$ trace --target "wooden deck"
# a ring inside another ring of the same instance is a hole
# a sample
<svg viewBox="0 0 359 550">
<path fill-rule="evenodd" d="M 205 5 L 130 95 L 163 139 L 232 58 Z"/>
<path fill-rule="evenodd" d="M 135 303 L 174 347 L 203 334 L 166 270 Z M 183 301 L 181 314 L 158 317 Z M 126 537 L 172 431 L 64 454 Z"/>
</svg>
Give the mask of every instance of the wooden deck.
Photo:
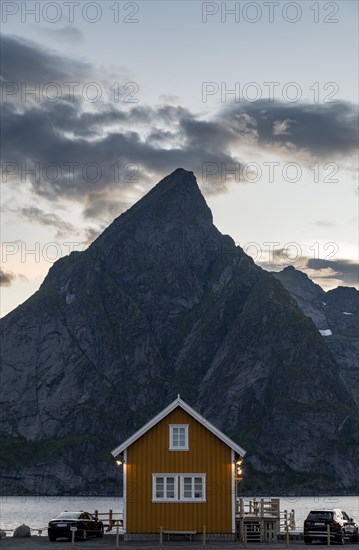
<svg viewBox="0 0 359 550">
<path fill-rule="evenodd" d="M 256 499 L 245 500 L 241 498 L 237 501 L 236 520 L 236 528 L 237 538 L 244 543 L 251 542 L 268 542 L 272 543 L 277 542 L 281 533 L 284 534 L 285 540 L 289 541 L 290 530 L 295 529 L 295 515 L 294 510 L 288 511 L 280 511 L 280 499 L 271 499 L 267 500 L 263 499 L 258 500 Z"/>
</svg>

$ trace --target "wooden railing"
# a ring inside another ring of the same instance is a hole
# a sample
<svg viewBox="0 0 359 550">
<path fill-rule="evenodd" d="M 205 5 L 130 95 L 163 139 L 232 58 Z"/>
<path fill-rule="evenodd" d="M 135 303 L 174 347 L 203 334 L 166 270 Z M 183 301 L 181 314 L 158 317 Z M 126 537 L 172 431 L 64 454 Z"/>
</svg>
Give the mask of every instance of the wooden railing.
<svg viewBox="0 0 359 550">
<path fill-rule="evenodd" d="M 97 509 L 93 514 L 97 520 L 101 520 L 102 521 L 107 532 L 112 530 L 112 528 L 116 528 L 121 529 L 123 528 L 123 512 L 114 512 L 110 508 L 109 512 L 99 512 Z"/>
<path fill-rule="evenodd" d="M 241 497 L 237 502 L 237 511 L 236 509 L 237 516 L 243 517 L 248 516 L 252 516 L 260 518 L 269 517 L 280 518 L 280 500 L 273 498 L 268 500 L 262 499 L 258 500 L 254 498 L 246 501 Z"/>
<path fill-rule="evenodd" d="M 289 511 L 285 510 L 280 513 L 280 531 L 286 532 L 290 530 L 294 530 L 296 527 L 295 517 L 295 513 L 294 509 L 293 509 Z"/>
</svg>

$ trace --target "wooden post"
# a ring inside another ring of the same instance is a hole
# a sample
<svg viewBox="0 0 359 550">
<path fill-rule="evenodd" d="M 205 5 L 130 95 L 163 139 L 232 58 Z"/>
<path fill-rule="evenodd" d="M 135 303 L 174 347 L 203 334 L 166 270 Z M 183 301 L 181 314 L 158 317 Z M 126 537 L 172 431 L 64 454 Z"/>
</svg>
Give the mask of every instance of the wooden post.
<svg viewBox="0 0 359 550">
<path fill-rule="evenodd" d="M 161 525 L 160 530 L 160 544 L 159 546 L 160 550 L 162 549 L 163 545 L 163 528 Z"/>
<path fill-rule="evenodd" d="M 243 515 L 240 519 L 240 539 L 242 543 L 244 540 L 244 520 Z"/>
<path fill-rule="evenodd" d="M 206 546 L 206 526 L 203 526 L 203 532 L 202 545 L 205 546 Z"/>
<path fill-rule="evenodd" d="M 119 548 L 119 520 L 117 521 L 116 536 L 116 548 Z"/>
<path fill-rule="evenodd" d="M 331 525 L 327 524 L 327 546 L 329 547 L 331 545 L 330 538 L 330 526 Z"/>
<path fill-rule="evenodd" d="M 244 524 L 244 531 L 243 535 L 244 547 L 247 547 L 247 526 L 248 525 Z"/>
</svg>

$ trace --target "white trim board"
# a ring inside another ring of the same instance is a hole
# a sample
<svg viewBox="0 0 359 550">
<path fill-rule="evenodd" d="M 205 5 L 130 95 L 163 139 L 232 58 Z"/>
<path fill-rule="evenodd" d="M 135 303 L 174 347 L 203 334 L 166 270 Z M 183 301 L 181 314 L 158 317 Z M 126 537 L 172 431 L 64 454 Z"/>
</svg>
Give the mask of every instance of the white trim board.
<svg viewBox="0 0 359 550">
<path fill-rule="evenodd" d="M 231 471 L 231 479 L 232 501 L 232 533 L 235 534 L 236 530 L 236 493 L 235 472 L 235 453 L 232 449 L 231 454 L 232 458 Z"/>
<path fill-rule="evenodd" d="M 126 531 L 127 517 L 127 450 L 125 450 L 124 453 L 123 475 L 123 500 L 124 504 L 123 511 L 123 529 L 125 533 Z"/>
<path fill-rule="evenodd" d="M 182 400 L 179 396 L 176 400 L 175 400 L 136 432 L 129 438 L 111 452 L 111 453 L 115 458 L 164 418 L 170 413 L 178 407 L 180 407 L 221 440 L 231 449 L 236 452 L 242 457 L 246 454 L 245 450 L 234 442 Z"/>
</svg>

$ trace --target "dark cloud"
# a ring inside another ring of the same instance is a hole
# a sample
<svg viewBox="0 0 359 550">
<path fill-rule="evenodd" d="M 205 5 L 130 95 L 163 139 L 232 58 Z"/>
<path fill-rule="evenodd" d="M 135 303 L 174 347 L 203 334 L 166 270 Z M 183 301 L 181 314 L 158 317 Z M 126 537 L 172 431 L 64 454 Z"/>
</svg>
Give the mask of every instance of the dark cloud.
<svg viewBox="0 0 359 550">
<path fill-rule="evenodd" d="M 16 275 L 9 271 L 6 271 L 1 268 L 0 269 L 0 286 L 3 287 L 10 287 L 13 283 L 16 278 Z"/>
<path fill-rule="evenodd" d="M 86 216 L 102 214 L 106 203 L 114 207 L 119 190 L 138 184 L 147 185 L 152 177 L 171 172 L 179 166 L 186 166 L 192 169 L 200 176 L 204 162 L 233 165 L 236 161 L 231 154 L 220 148 L 220 138 L 215 148 L 210 140 L 196 139 L 194 129 L 184 132 L 183 128 L 190 128 L 189 113 L 185 111 L 186 121 L 182 126 L 178 119 L 178 133 L 167 133 L 154 125 L 160 121 L 163 125 L 167 119 L 184 114 L 182 109 L 162 108 L 157 112 L 150 108 L 146 114 L 143 108 L 135 108 L 127 114 L 111 108 L 94 113 L 80 112 L 77 105 L 63 104 L 49 104 L 19 112 L 13 104 L 5 105 L 3 111 L 3 134 L 6 138 L 2 151 L 3 163 L 16 163 L 14 178 L 28 180 L 36 193 L 52 200 L 64 198 L 74 198 L 86 204 L 91 204 L 91 208 L 86 208 Z M 150 140 L 137 131 L 128 129 L 148 121 L 149 130 L 157 135 L 157 140 Z M 103 128 L 107 124 L 117 124 L 118 128 L 104 133 Z M 172 147 L 162 141 L 166 134 L 167 140 L 172 139 Z M 31 171 L 37 168 L 40 172 L 24 174 L 24 170 Z M 89 163 L 95 163 L 93 169 L 88 167 Z M 131 166 L 137 166 L 134 174 Z M 96 201 L 99 193 L 102 201 Z M 200 133 L 201 124 L 196 126 Z M 131 114 L 135 122 L 131 124 Z"/>
<path fill-rule="evenodd" d="M 18 183 L 28 181 L 35 193 L 51 200 L 74 199 L 84 205 L 84 215 L 88 218 L 105 220 L 128 206 L 125 192 L 133 189 L 145 191 L 158 178 L 182 166 L 194 171 L 207 191 L 221 192 L 228 182 L 221 181 L 220 166 L 229 170 L 240 163 L 241 145 L 251 145 L 254 154 L 264 146 L 287 148 L 293 158 L 293 151 L 307 151 L 313 155 L 325 156 L 351 154 L 356 144 L 355 108 L 347 103 L 305 105 L 264 101 L 242 105 L 224 106 L 207 120 L 182 107 L 168 104 L 155 107 L 134 104 L 124 105 L 106 101 L 96 104 L 88 104 L 78 94 L 71 103 L 65 98 L 55 103 L 47 101 L 19 105 L 5 102 L 2 115 L 3 146 L 2 151 L 2 163 L 14 163 L 14 173 L 7 178 Z M 43 51 L 37 44 L 14 37 L 3 36 L 3 79 L 16 82 L 80 81 L 94 74 L 94 67 L 79 60 L 63 58 L 50 51 Z M 207 164 L 217 168 L 212 176 L 200 179 Z M 58 222 L 52 218 L 53 227 Z"/>
<path fill-rule="evenodd" d="M 235 142 L 236 136 L 232 129 L 218 122 L 207 121 L 199 120 L 193 117 L 185 117 L 180 120 L 181 128 L 183 132 L 183 136 L 189 144 L 191 146 L 198 147 L 199 144 L 205 145 L 207 150 L 214 152 L 220 150 L 224 151 L 231 144 Z"/>
<path fill-rule="evenodd" d="M 1 73 L 2 79 L 6 81 L 19 83 L 23 82 L 29 85 L 35 83 L 41 83 L 46 84 L 50 82 L 81 82 L 89 78 L 93 73 L 93 67 L 89 64 L 75 58 L 69 59 L 56 54 L 55 52 L 47 51 L 40 49 L 39 45 L 35 42 L 14 36 L 6 35 L 1 35 L 2 59 L 2 66 Z"/>
<path fill-rule="evenodd" d="M 308 269 L 312 271 L 315 277 L 315 272 L 322 273 L 324 270 L 327 274 L 327 278 L 330 278 L 330 273 L 335 274 L 335 278 L 340 279 L 342 285 L 347 286 L 359 287 L 359 263 L 349 260 L 341 259 L 334 261 L 309 258 L 307 263 Z"/>
<path fill-rule="evenodd" d="M 54 228 L 57 230 L 56 237 L 57 239 L 61 239 L 78 234 L 79 230 L 71 223 L 65 221 L 60 218 L 57 214 L 53 213 L 46 213 L 42 210 L 36 207 L 30 206 L 32 207 L 25 207 L 20 210 L 19 215 L 24 219 L 29 222 L 33 222 L 45 226 Z"/>
<path fill-rule="evenodd" d="M 267 144 L 291 145 L 299 149 L 307 150 L 312 154 L 327 157 L 340 154 L 350 154 L 356 150 L 358 143 L 357 107 L 349 102 L 317 104 L 273 102 L 263 100 L 247 104 L 241 108 L 236 105 L 225 108 L 224 112 L 220 113 L 220 118 L 235 131 L 240 135 L 243 133 L 243 115 L 250 117 L 244 127 L 247 130 L 255 130 L 257 135 L 258 143 Z"/>
<path fill-rule="evenodd" d="M 28 222 L 35 223 L 47 227 L 53 228 L 57 230 L 56 237 L 59 240 L 76 237 L 76 236 L 80 237 L 78 244 L 88 245 L 92 242 L 102 233 L 106 226 L 96 227 L 91 226 L 81 230 L 72 224 L 62 219 L 61 217 L 54 213 L 46 213 L 41 209 L 33 206 L 30 206 L 19 209 L 13 209 L 12 212 L 17 214 L 21 218 Z M 116 215 L 121 209 L 118 208 L 119 205 L 114 205 L 113 214 Z M 122 204 L 122 210 L 127 209 L 129 205 Z M 104 208 L 106 211 L 110 210 L 110 205 L 107 205 L 108 209 Z M 24 276 L 18 275 L 19 279 Z M 88 208 L 90 211 L 91 207 L 89 204 Z M 88 217 L 91 217 L 90 213 Z"/>
</svg>

